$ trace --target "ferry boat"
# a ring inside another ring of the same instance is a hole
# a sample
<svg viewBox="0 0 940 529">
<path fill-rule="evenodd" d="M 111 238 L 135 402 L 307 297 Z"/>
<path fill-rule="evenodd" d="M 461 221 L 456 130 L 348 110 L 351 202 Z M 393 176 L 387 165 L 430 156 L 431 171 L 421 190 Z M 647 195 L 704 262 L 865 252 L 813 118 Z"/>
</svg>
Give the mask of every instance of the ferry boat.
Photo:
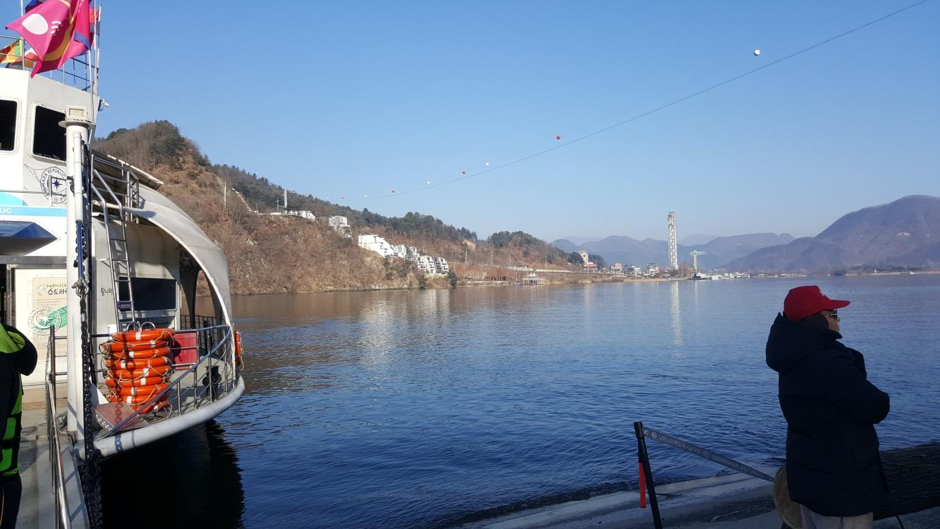
<svg viewBox="0 0 940 529">
<path fill-rule="evenodd" d="M 227 262 L 223 253 L 184 211 L 159 192 L 163 182 L 133 165 L 95 151 L 91 143 L 99 111 L 107 105 L 98 92 L 98 42 L 89 51 L 70 60 L 63 68 L 34 76 L 17 61 L 0 70 L 0 277 L 5 290 L 0 298 L 0 319 L 24 333 L 40 351 L 39 365 L 33 375 L 24 378 L 24 387 L 44 387 L 56 502 L 57 528 L 86 525 L 84 497 L 96 484 L 74 482 L 76 476 L 96 476 L 94 472 L 72 472 L 211 420 L 234 404 L 245 389 L 241 374 L 240 339 L 233 327 Z M 151 348 L 138 356 L 158 358 L 161 362 L 130 361 L 134 354 L 114 355 L 126 330 L 130 340 L 154 340 Z M 196 314 L 196 299 L 207 290 L 212 303 L 208 314 Z M 65 398 L 57 394 L 63 381 L 67 385 Z M 4 37 L 0 47 L 14 43 L 12 38 Z"/>
</svg>

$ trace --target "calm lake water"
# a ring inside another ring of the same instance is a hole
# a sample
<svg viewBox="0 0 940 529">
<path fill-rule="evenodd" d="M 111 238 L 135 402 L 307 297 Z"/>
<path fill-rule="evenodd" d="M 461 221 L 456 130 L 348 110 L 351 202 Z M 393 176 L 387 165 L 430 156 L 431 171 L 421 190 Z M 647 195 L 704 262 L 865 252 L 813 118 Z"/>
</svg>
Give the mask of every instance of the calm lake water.
<svg viewBox="0 0 940 529">
<path fill-rule="evenodd" d="M 877 428 L 884 448 L 904 447 L 940 439 L 937 407 L 940 402 L 940 276 L 883 276 L 695 282 L 629 283 L 542 287 L 514 287 L 247 297 L 233 300 L 246 352 L 246 392 L 237 404 L 213 423 L 111 461 L 106 471 L 106 515 L 120 510 L 112 498 L 138 479 L 137 468 L 155 460 L 175 460 L 157 484 L 188 520 L 223 527 L 439 527 L 481 511 L 585 492 L 632 488 L 637 480 L 636 444 L 632 423 L 637 421 L 750 464 L 778 465 L 784 453 L 785 425 L 776 400 L 776 375 L 763 363 L 766 335 L 789 287 L 818 283 L 828 295 L 853 301 L 840 312 L 845 343 L 864 352 L 871 381 L 892 395 L 892 414 Z M 722 467 L 650 441 L 652 467 L 658 481 L 713 475 Z"/>
</svg>

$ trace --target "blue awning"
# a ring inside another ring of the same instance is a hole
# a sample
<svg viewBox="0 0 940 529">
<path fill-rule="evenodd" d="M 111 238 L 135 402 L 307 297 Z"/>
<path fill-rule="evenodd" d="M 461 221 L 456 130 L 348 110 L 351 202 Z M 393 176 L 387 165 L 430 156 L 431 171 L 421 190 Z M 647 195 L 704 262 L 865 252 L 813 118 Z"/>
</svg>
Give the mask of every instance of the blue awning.
<svg viewBox="0 0 940 529">
<path fill-rule="evenodd" d="M 0 220 L 0 255 L 26 255 L 56 240 L 56 237 L 35 222 L 22 221 Z"/>
</svg>

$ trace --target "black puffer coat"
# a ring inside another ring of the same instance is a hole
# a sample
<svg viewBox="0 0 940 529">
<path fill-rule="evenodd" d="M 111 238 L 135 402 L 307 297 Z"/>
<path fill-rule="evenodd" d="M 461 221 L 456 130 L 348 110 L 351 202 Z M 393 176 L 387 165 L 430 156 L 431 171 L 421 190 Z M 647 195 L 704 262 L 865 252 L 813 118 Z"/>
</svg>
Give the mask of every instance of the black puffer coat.
<svg viewBox="0 0 940 529">
<path fill-rule="evenodd" d="M 771 329 L 766 349 L 767 365 L 779 373 L 779 401 L 788 425 L 786 452 L 786 469 L 791 499 L 822 515 L 831 516 L 855 516 L 872 512 L 886 488 L 880 457 L 878 438 L 873 425 L 883 420 L 889 412 L 889 396 L 868 382 L 863 355 L 837 341 L 842 337 L 838 332 L 806 326 L 778 315 Z"/>
</svg>

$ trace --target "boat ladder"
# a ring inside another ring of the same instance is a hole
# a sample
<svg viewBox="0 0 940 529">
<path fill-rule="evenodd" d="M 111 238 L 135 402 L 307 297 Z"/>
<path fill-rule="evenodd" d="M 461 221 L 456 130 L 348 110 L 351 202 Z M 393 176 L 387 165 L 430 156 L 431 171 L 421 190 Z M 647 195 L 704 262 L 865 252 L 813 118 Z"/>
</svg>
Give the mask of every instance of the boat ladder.
<svg viewBox="0 0 940 529">
<path fill-rule="evenodd" d="M 136 314 L 133 293 L 126 224 L 130 221 L 129 213 L 125 211 L 125 206 L 136 206 L 139 201 L 139 181 L 131 171 L 122 167 L 122 178 L 105 177 L 94 168 L 91 188 L 100 204 L 108 240 L 108 262 L 111 269 L 112 289 L 115 308 L 115 321 L 120 331 L 136 325 Z M 112 208 L 118 209 L 116 216 L 108 211 Z M 109 184 L 109 180 L 118 187 L 117 191 Z"/>
</svg>

